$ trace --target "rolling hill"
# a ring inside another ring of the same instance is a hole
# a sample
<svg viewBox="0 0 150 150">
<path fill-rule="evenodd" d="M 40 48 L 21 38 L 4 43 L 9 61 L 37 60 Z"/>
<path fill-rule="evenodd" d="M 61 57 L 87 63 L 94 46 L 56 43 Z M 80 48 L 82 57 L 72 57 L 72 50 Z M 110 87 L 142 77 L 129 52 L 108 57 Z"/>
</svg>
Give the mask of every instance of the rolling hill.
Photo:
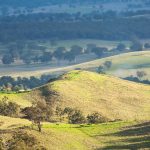
<svg viewBox="0 0 150 150">
<path fill-rule="evenodd" d="M 47 150 L 51 150 L 55 149 L 60 150 L 85 150 L 130 149 L 139 149 L 150 148 L 149 128 L 150 126 L 149 119 L 150 121 L 150 86 L 145 85 L 127 81 L 118 78 L 103 74 L 99 74 L 92 72 L 77 70 L 66 73 L 58 79 L 43 86 L 35 89 L 32 91 L 27 93 L 13 94 L 0 94 L 0 99 L 4 96 L 8 96 L 10 100 L 14 101 L 24 107 L 31 105 L 31 101 L 34 99 L 44 99 L 48 100 L 49 96 L 52 96 L 53 92 L 55 93 L 55 99 L 58 100 L 58 104 L 62 107 L 68 107 L 77 108 L 83 111 L 85 115 L 96 111 L 116 122 L 111 122 L 99 124 L 93 124 L 75 125 L 60 123 L 43 123 L 42 132 L 43 133 L 39 133 L 35 128 L 30 128 L 31 122 L 25 119 L 5 117 L 6 116 L 0 116 L 0 139 L 2 134 L 3 141 L 6 141 L 12 138 L 13 134 L 17 132 L 25 132 L 36 139 L 40 145 L 45 147 Z M 117 121 L 122 120 L 124 121 Z"/>
<path fill-rule="evenodd" d="M 58 94 L 55 97 L 59 103 L 62 107 L 70 107 L 77 108 L 81 110 L 86 114 L 94 112 L 100 112 L 104 116 L 113 120 L 117 119 L 126 120 L 149 120 L 150 118 L 149 113 L 150 115 L 150 86 L 148 86 L 127 81 L 114 77 L 107 75 L 99 74 L 91 72 L 85 71 L 80 71 L 76 70 L 68 73 L 62 76 L 57 80 L 35 90 L 31 92 L 32 96 L 35 95 L 41 98 L 45 98 L 51 95 L 51 90 Z"/>
</svg>

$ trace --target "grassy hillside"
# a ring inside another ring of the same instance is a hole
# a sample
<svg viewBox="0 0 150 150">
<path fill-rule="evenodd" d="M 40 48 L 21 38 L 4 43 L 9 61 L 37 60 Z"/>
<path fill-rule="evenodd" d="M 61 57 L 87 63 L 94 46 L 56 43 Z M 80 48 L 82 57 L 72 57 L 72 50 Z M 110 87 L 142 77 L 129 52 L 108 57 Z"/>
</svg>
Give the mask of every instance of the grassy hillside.
<svg viewBox="0 0 150 150">
<path fill-rule="evenodd" d="M 149 113 L 150 115 L 150 87 L 144 85 L 131 82 L 122 80 L 118 78 L 113 77 L 106 75 L 100 75 L 96 73 L 85 71 L 72 71 L 62 76 L 60 79 L 38 89 L 34 90 L 32 95 L 37 95 L 43 97 L 43 96 L 48 97 L 49 95 L 49 91 L 53 89 L 58 95 L 54 97 L 59 100 L 61 106 L 65 107 L 67 106 L 77 108 L 81 110 L 86 114 L 97 111 L 103 115 L 111 119 L 134 120 L 134 119 L 141 120 L 149 120 L 150 118 Z"/>
<path fill-rule="evenodd" d="M 150 148 L 150 139 L 149 135 L 150 131 L 150 123 L 148 122 L 143 123 L 133 122 L 116 122 L 112 123 L 106 123 L 94 125 L 80 125 L 56 124 L 44 123 L 43 125 L 43 129 L 42 133 L 40 133 L 34 129 L 35 130 L 31 129 L 33 130 L 27 128 L 21 129 L 22 130 L 25 131 L 36 138 L 40 143 L 40 145 L 42 145 L 48 149 L 46 150 L 55 150 L 53 149 L 60 150 L 90 150 L 121 149 L 138 149 Z M 13 118 L 5 117 L 0 116 L 1 124 L 0 129 L 4 139 L 6 139 L 10 138 L 15 129 L 15 131 L 20 130 L 18 127 L 21 127 L 25 125 L 27 126 L 31 124 L 29 121 L 22 119 Z"/>
<path fill-rule="evenodd" d="M 11 101 L 16 103 L 22 107 L 26 107 L 31 105 L 31 97 L 28 97 L 28 93 L 25 94 L 23 93 L 18 94 L 14 93 L 9 93 L 11 94 L 5 93 L 0 93 L 0 100 L 1 100 L 5 97 L 6 97 Z"/>
<path fill-rule="evenodd" d="M 0 98 L 7 96 L 11 100 L 16 102 L 23 107 L 31 105 L 31 100 L 35 99 L 44 98 L 48 98 L 50 91 L 54 91 L 58 93 L 55 97 L 63 108 L 67 106 L 80 109 L 86 114 L 91 113 L 97 111 L 103 115 L 113 120 L 116 119 L 121 119 L 125 121 L 110 122 L 99 124 L 95 124 L 73 125 L 69 124 L 57 123 L 43 123 L 42 129 L 42 133 L 37 132 L 37 127 L 31 128 L 31 122 L 25 119 L 13 118 L 8 117 L 0 116 L 0 137 L 2 137 L 4 142 L 11 139 L 14 132 L 19 131 L 17 132 L 23 131 L 36 138 L 40 145 L 45 147 L 49 150 L 86 150 L 131 149 L 150 149 L 150 136 L 149 138 L 150 130 L 150 122 L 144 120 L 150 120 L 150 87 L 145 85 L 135 83 L 127 81 L 114 77 L 95 73 L 86 71 L 79 71 L 75 70 L 77 71 L 72 71 L 64 75 L 57 80 L 42 87 L 35 89 L 29 93 L 13 94 L 0 94 Z"/>
<path fill-rule="evenodd" d="M 150 118 L 149 113 L 150 115 L 150 86 L 148 86 L 132 82 L 127 81 L 114 77 L 107 75 L 99 74 L 92 72 L 75 70 L 68 73 L 60 77 L 59 79 L 39 88 L 37 88 L 32 91 L 28 93 L 12 94 L 6 94 L 0 93 L 0 99 L 6 96 L 12 101 L 17 103 L 23 107 L 30 106 L 32 101 L 37 99 L 48 98 L 52 95 L 50 91 L 54 91 L 58 94 L 54 98 L 58 100 L 58 104 L 62 107 L 68 107 L 77 108 L 84 112 L 86 116 L 88 113 L 98 112 L 105 116 L 113 120 L 117 119 L 126 120 L 149 120 Z"/>
</svg>

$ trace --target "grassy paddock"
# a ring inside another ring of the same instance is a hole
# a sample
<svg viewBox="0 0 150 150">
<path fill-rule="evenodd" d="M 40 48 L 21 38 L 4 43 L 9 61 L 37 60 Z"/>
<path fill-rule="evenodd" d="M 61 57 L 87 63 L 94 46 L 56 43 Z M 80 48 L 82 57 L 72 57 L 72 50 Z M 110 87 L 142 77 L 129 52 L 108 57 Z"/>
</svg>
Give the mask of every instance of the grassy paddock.
<svg viewBox="0 0 150 150">
<path fill-rule="evenodd" d="M 36 129 L 22 129 L 24 130 L 35 137 L 40 142 L 40 146 L 41 144 L 49 150 L 57 149 L 58 150 L 74 150 L 78 149 L 83 150 L 94 150 L 117 149 L 131 149 L 140 148 L 138 149 L 150 148 L 150 140 L 148 135 L 150 131 L 149 132 L 150 123 L 148 122 L 139 123 L 141 122 L 130 121 L 126 122 L 120 121 L 121 122 L 116 122 L 99 124 L 93 125 L 95 124 L 87 125 L 88 124 L 82 125 L 59 124 L 44 123 L 43 126 L 42 133 L 39 133 Z M 24 126 L 30 126 L 31 123 L 29 121 L 22 119 L 12 118 L 0 116 L 1 123 L 0 130 L 6 132 L 3 135 L 4 138 L 10 136 L 11 132 L 9 132 L 9 131 L 13 131 L 19 127 Z M 7 136 L 7 132 L 8 130 L 8 135 Z"/>
</svg>

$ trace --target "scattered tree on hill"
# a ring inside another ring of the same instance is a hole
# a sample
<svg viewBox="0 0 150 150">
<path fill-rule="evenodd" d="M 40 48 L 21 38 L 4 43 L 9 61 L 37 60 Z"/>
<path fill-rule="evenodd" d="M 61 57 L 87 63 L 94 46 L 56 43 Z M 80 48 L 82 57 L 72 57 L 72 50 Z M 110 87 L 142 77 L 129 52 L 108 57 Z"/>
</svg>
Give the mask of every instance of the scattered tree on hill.
<svg viewBox="0 0 150 150">
<path fill-rule="evenodd" d="M 36 103 L 32 105 L 34 106 L 24 108 L 21 112 L 25 114 L 27 119 L 31 120 L 33 124 L 34 124 L 38 127 L 38 131 L 41 132 L 42 126 L 41 122 L 44 121 L 49 121 L 51 117 L 53 114 L 52 106 L 48 103 L 45 102 L 47 101 L 41 100 L 36 101 L 38 102 L 34 102 Z"/>
</svg>

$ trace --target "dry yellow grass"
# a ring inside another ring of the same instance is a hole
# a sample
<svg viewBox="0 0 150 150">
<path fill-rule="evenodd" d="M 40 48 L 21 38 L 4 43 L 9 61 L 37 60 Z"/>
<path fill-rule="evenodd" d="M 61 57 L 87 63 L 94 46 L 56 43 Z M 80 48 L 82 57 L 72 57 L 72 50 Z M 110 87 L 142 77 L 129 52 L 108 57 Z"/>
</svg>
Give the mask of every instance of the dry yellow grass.
<svg viewBox="0 0 150 150">
<path fill-rule="evenodd" d="M 29 96 L 28 98 L 28 93 L 23 94 L 25 93 L 17 93 L 19 94 L 13 93 L 10 94 L 6 93 L 0 93 L 0 100 L 1 100 L 5 97 L 6 97 L 11 101 L 16 103 L 22 107 L 27 107 L 31 105 L 31 100 Z"/>
<path fill-rule="evenodd" d="M 107 117 L 111 119 L 134 120 L 150 120 L 150 86 L 148 86 L 127 81 L 114 77 L 95 73 L 86 71 L 72 71 L 64 75 L 58 80 L 45 86 L 38 89 L 38 94 L 45 90 L 50 91 L 48 90 L 52 89 L 57 92 L 59 96 L 57 96 L 62 106 L 65 107 L 67 106 L 77 108 L 81 110 L 86 114 L 91 113 L 97 111 Z"/>
</svg>

